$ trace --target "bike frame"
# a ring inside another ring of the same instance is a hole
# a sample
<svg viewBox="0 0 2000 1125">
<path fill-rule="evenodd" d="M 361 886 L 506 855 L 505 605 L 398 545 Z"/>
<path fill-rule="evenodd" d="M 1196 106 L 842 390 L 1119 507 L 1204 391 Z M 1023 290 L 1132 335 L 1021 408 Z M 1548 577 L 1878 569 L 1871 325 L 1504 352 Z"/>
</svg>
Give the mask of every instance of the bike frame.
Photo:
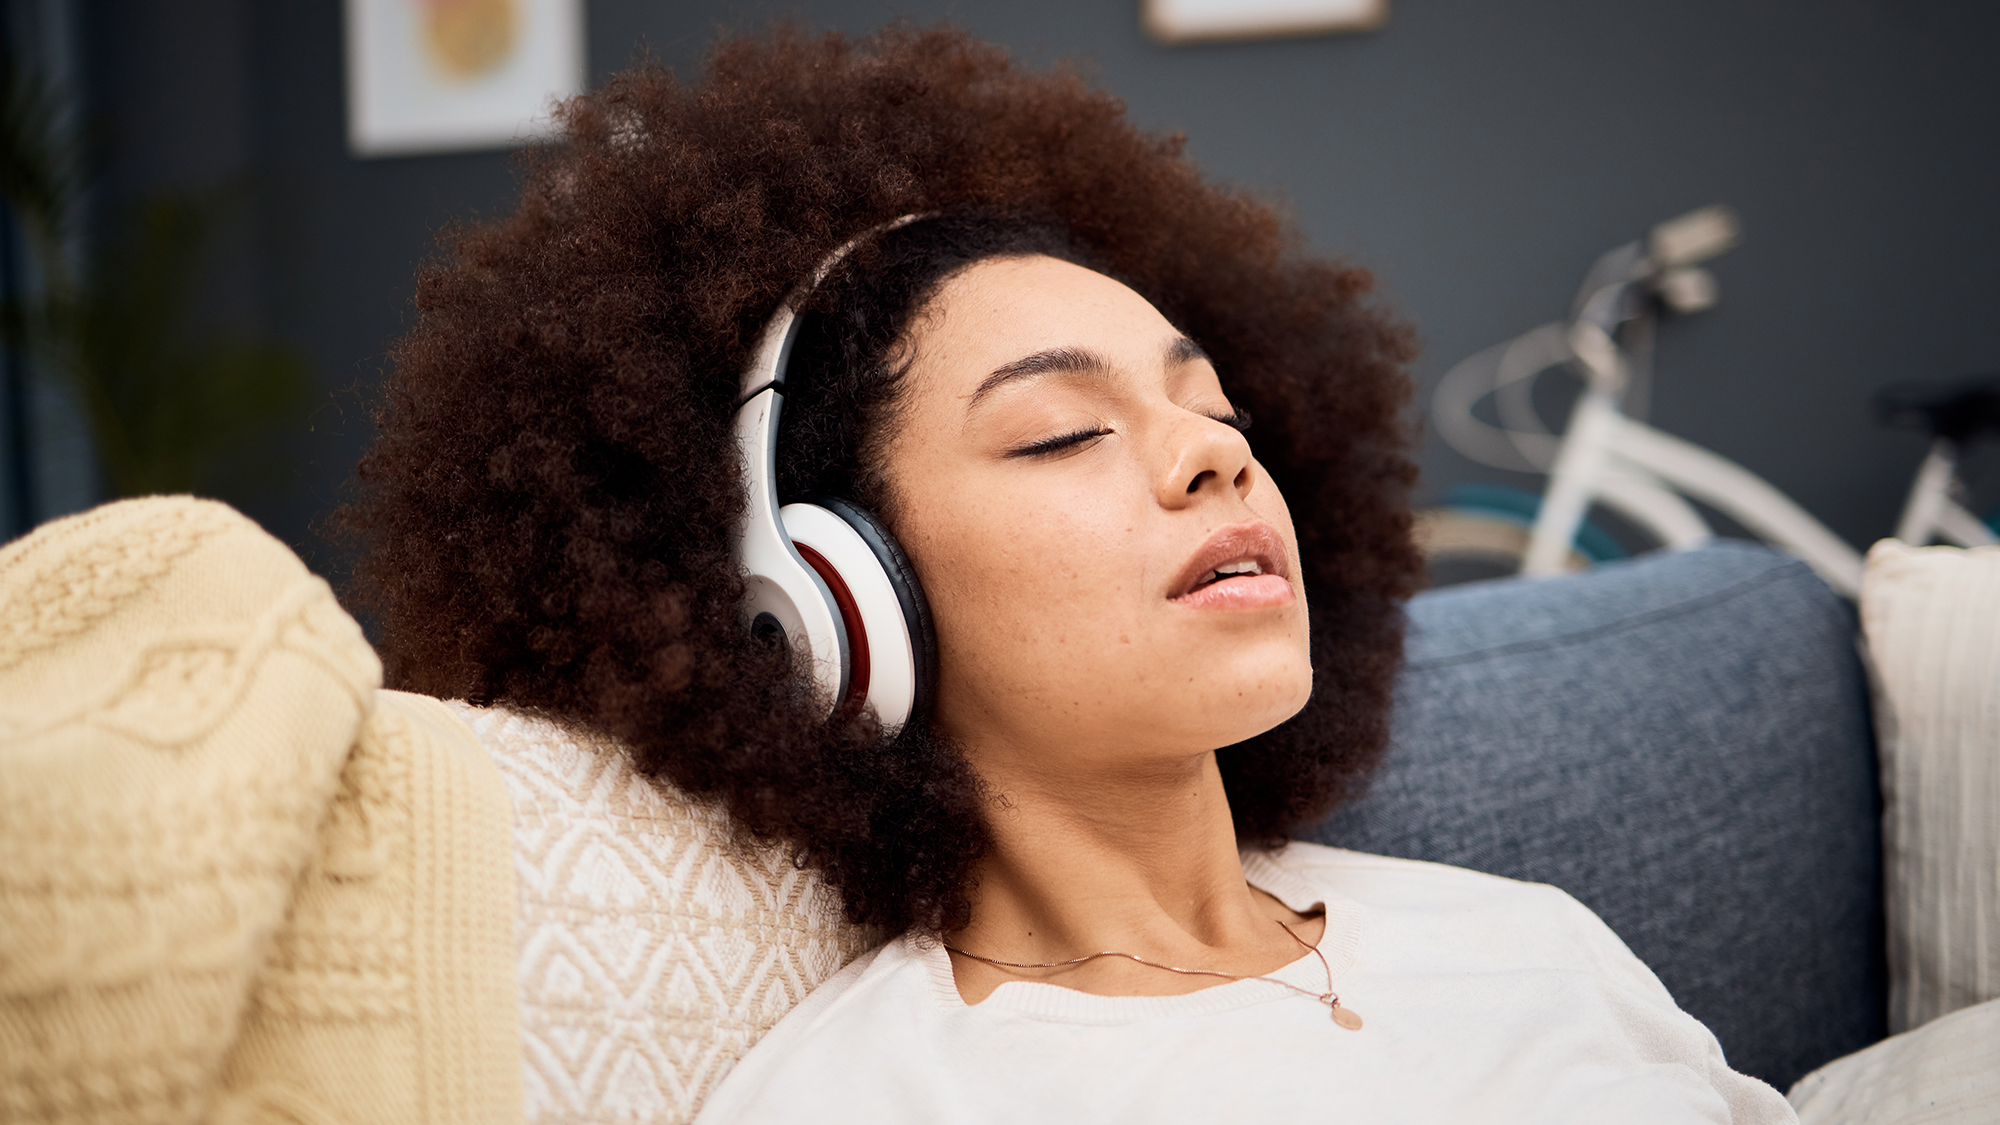
<svg viewBox="0 0 2000 1125">
<path fill-rule="evenodd" d="M 1982 520 L 1955 500 L 1957 448 L 1949 439 L 1936 438 L 1920 468 L 1898 522 L 1895 537 L 1912 545 L 1926 545 L 1934 538 L 1963 547 L 1987 546 L 2000 543 L 2000 537 Z"/>
<path fill-rule="evenodd" d="M 1572 542 L 1592 503 L 1602 503 L 1672 548 L 1685 549 L 1713 539 L 1713 531 L 1686 498 L 1696 499 L 1731 518 L 1756 535 L 1804 560 L 1835 590 L 1851 598 L 1859 596 L 1863 556 L 1772 485 L 1728 459 L 1622 414 L 1616 389 L 1617 355 L 1608 335 L 1580 322 L 1571 330 L 1574 350 L 1592 377 L 1570 415 L 1523 561 L 1522 574 L 1547 576 L 1565 572 Z M 2000 537 L 1954 499 L 1956 452 L 1951 441 L 1937 439 L 1914 480 L 1895 534 L 1905 542 L 1923 546 L 1936 538 L 1967 547 L 2000 543 Z M 1614 378 L 1596 378 L 1601 367 Z"/>
<path fill-rule="evenodd" d="M 1593 504 L 1603 504 L 1670 548 L 1689 548 L 1712 540 L 1715 534 L 1690 498 L 1721 512 L 1752 533 L 1806 561 L 1831 587 L 1852 598 L 1859 595 L 1862 555 L 1769 483 L 1727 459 L 1632 417 L 1644 411 L 1649 384 L 1651 330 L 1657 304 L 1688 313 L 1714 304 L 1714 279 L 1696 264 L 1731 247 L 1738 236 L 1736 220 L 1726 208 L 1710 206 L 1656 226 L 1646 241 L 1610 250 L 1592 267 L 1566 320 L 1543 326 L 1464 361 L 1442 378 L 1431 403 L 1441 438 L 1468 457 L 1498 467 L 1548 473 L 1549 481 L 1522 557 L 1521 574 L 1547 577 L 1571 568 L 1573 543 Z M 1911 484 L 1895 537 L 1917 546 L 1939 539 L 1966 547 L 1996 544 L 2000 537 L 1957 501 L 1956 444 L 1938 437 Z M 1535 411 L 1532 388 L 1541 371 L 1568 364 L 1586 383 L 1562 434 L 1550 432 Z M 1496 427 L 1476 419 L 1473 407 L 1490 393 L 1503 422 Z M 1490 363 L 1490 379 L 1476 375 Z"/>
<path fill-rule="evenodd" d="M 1684 497 L 1692 497 L 1729 516 L 1756 535 L 1804 559 L 1830 586 L 1850 597 L 1858 595 L 1863 564 L 1861 555 L 1768 483 L 1727 459 L 1619 413 L 1615 395 L 1594 387 L 1586 391 L 1574 409 L 1523 561 L 1522 574 L 1551 575 L 1564 572 L 1569 545 L 1593 501 L 1606 505 L 1674 549 L 1685 549 L 1713 539 L 1712 529 Z"/>
</svg>

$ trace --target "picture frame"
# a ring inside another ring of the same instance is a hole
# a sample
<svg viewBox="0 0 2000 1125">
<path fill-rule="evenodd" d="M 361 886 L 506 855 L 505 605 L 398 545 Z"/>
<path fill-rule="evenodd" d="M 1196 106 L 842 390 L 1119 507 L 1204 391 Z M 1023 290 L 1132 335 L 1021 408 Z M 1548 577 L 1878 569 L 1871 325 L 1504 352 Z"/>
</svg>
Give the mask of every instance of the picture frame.
<svg viewBox="0 0 2000 1125">
<path fill-rule="evenodd" d="M 1296 36 L 1376 30 L 1388 19 L 1388 0 L 1143 0 L 1142 23 L 1149 36 L 1165 44 L 1174 44 Z"/>
<path fill-rule="evenodd" d="M 349 151 L 364 158 L 517 146 L 547 136 L 552 104 L 582 91 L 585 80 L 583 0 L 344 0 Z"/>
</svg>

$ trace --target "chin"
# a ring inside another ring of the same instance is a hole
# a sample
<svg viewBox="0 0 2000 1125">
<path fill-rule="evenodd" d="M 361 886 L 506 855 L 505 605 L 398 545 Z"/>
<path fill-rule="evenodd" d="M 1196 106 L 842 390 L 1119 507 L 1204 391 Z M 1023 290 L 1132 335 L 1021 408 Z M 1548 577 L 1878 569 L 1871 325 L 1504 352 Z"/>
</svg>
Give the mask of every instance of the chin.
<svg viewBox="0 0 2000 1125">
<path fill-rule="evenodd" d="M 1297 715 L 1310 699 L 1312 688 L 1311 667 L 1287 665 L 1255 676 L 1233 676 L 1206 686 L 1206 690 L 1191 691 L 1172 701 L 1163 701 L 1163 710 L 1187 713 L 1191 727 L 1201 730 L 1209 749 L 1227 746 L 1261 735 Z M 1186 710 L 1189 702 L 1196 704 L 1191 714 Z"/>
<path fill-rule="evenodd" d="M 1298 688 L 1273 697 L 1267 706 L 1258 709 L 1256 716 L 1245 723 L 1246 729 L 1231 742 L 1238 742 L 1261 735 L 1291 719 L 1302 711 L 1310 699 L 1311 689 L 1309 672 Z"/>
</svg>

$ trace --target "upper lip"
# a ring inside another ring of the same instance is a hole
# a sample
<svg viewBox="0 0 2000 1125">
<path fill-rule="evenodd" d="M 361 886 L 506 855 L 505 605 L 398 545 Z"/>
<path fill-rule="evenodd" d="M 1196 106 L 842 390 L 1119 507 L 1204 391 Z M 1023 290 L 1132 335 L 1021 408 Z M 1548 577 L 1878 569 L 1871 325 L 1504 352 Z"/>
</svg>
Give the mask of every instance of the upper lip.
<svg viewBox="0 0 2000 1125">
<path fill-rule="evenodd" d="M 1169 598 L 1177 598 L 1188 594 L 1212 571 L 1225 564 L 1247 559 L 1256 561 L 1264 573 L 1289 578 L 1288 555 L 1284 542 L 1274 527 L 1266 522 L 1254 520 L 1220 527 L 1213 531 L 1182 568 L 1170 590 Z"/>
</svg>

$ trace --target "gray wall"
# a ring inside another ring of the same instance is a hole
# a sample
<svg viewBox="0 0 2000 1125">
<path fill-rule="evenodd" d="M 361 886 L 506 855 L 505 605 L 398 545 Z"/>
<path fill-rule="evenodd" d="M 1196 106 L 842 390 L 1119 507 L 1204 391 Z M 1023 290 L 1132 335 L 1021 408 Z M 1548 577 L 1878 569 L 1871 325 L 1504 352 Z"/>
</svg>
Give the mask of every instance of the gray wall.
<svg viewBox="0 0 2000 1125">
<path fill-rule="evenodd" d="M 1181 131 L 1212 175 L 1285 200 L 1315 249 L 1368 265 L 1423 335 L 1423 389 L 1460 357 L 1560 314 L 1593 256 L 1692 206 L 1725 200 L 1744 217 L 1746 244 L 1717 262 L 1722 306 L 1663 332 L 1653 419 L 1760 472 L 1859 545 L 1887 532 L 1922 441 L 1875 427 L 1866 395 L 1883 382 L 2000 367 L 2000 154 L 2000 5 L 1932 0 L 1698 0 L 1645 4 L 1574 0 L 1394 0 L 1386 29 L 1363 35 L 1165 49 L 1141 36 L 1135 0 L 706 2 L 590 0 L 590 68 L 600 79 L 643 51 L 688 71 L 719 27 L 754 27 L 775 14 L 858 33 L 898 14 L 956 20 L 1034 60 L 1081 57 L 1145 127 Z M 313 536 L 369 434 L 364 404 L 388 343 L 409 321 L 412 272 L 443 223 L 505 210 L 514 182 L 501 153 L 357 161 L 345 153 L 339 5 L 237 0 L 108 0 L 90 7 L 87 43 L 100 109 L 123 142 L 116 192 L 255 169 L 267 189 L 255 236 L 218 270 L 211 309 L 279 332 L 311 353 L 326 387 L 290 478 L 244 506 L 323 567 L 340 559 Z M 1430 445 L 1423 454 L 1427 491 L 1464 479 L 1505 479 Z"/>
</svg>

